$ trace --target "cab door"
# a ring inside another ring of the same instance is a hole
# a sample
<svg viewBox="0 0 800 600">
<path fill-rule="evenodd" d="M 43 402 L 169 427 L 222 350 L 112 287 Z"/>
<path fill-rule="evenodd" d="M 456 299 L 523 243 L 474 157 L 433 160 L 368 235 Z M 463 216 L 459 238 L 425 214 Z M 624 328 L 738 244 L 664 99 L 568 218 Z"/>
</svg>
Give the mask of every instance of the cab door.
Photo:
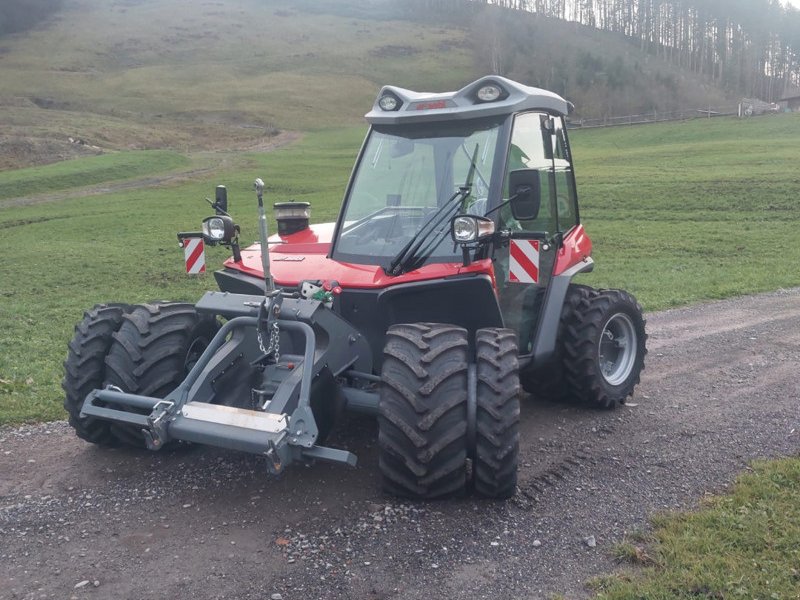
<svg viewBox="0 0 800 600">
<path fill-rule="evenodd" d="M 516 220 L 508 204 L 499 210 L 498 229 L 508 231 L 508 239 L 494 249 L 494 261 L 499 299 L 505 325 L 517 331 L 520 355 L 531 354 L 545 292 L 551 278 L 560 241 L 565 233 L 578 224 L 577 202 L 575 184 L 564 119 L 539 112 L 529 112 L 515 115 L 507 157 L 504 177 L 503 200 L 509 198 L 509 174 L 516 169 L 533 169 L 539 171 L 540 209 L 534 220 Z"/>
</svg>

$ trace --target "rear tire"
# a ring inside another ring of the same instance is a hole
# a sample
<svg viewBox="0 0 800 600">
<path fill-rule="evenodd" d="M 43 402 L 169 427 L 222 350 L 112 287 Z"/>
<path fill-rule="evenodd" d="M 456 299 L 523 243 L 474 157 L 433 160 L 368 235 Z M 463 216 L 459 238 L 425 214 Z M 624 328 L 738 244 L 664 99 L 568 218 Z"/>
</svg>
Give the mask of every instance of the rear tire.
<svg viewBox="0 0 800 600">
<path fill-rule="evenodd" d="M 622 290 L 602 290 L 583 300 L 565 328 L 563 369 L 568 397 L 601 408 L 614 408 L 632 394 L 640 379 L 646 353 L 646 330 L 641 307 L 633 296 Z"/>
<path fill-rule="evenodd" d="M 565 358 L 564 339 L 568 336 L 567 327 L 575 321 L 575 314 L 580 308 L 583 302 L 599 294 L 595 288 L 574 283 L 569 286 L 561 312 L 558 335 L 554 357 L 547 365 L 527 371 L 521 374 L 521 383 L 524 390 L 538 399 L 557 402 L 565 400 L 569 393 L 565 379 L 565 373 L 563 365 Z"/>
<path fill-rule="evenodd" d="M 463 493 L 466 485 L 467 433 L 467 372 L 469 343 L 466 330 L 453 325 L 420 323 L 391 326 L 387 332 L 381 376 L 382 380 L 379 404 L 379 463 L 385 491 L 398 496 L 416 499 L 433 499 Z"/>
<path fill-rule="evenodd" d="M 519 399 L 520 389 L 518 366 L 518 351 L 515 331 L 507 329 L 481 329 L 476 332 L 477 409 L 476 416 L 476 446 L 473 466 L 474 486 L 478 493 L 489 498 L 504 499 L 513 496 L 516 490 L 519 444 L 518 430 L 520 411 Z"/>
<path fill-rule="evenodd" d="M 120 328 L 113 336 L 114 340 L 106 359 L 106 379 L 104 385 L 112 385 L 130 393 L 158 398 L 163 398 L 181 383 L 219 329 L 217 321 L 211 316 L 199 315 L 193 305 L 184 303 L 159 303 L 139 305 L 126 315 Z M 142 431 L 134 426 L 115 423 L 111 427 L 112 433 L 122 442 L 138 446 L 145 446 Z"/>
<path fill-rule="evenodd" d="M 85 312 L 83 320 L 75 326 L 75 333 L 68 345 L 68 353 L 64 364 L 65 374 L 61 384 L 65 392 L 64 407 L 68 413 L 69 424 L 74 428 L 78 437 L 88 442 L 101 445 L 111 445 L 116 441 L 110 429 L 110 422 L 90 417 L 81 418 L 80 413 L 86 397 L 92 390 L 101 388 L 105 379 L 105 360 L 113 341 L 112 336 L 120 327 L 124 314 L 130 311 L 132 307 L 122 304 L 97 304 L 91 309 Z"/>
</svg>

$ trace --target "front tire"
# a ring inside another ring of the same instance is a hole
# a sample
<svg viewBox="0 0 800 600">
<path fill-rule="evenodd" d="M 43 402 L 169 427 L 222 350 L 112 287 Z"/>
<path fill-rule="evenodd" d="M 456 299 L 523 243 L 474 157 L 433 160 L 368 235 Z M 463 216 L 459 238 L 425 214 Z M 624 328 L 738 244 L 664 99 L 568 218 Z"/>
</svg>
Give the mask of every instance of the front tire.
<svg viewBox="0 0 800 600">
<path fill-rule="evenodd" d="M 158 303 L 139 305 L 123 317 L 124 321 L 116 333 L 106 360 L 106 373 L 105 386 L 112 385 L 130 393 L 162 399 L 179 385 L 207 347 L 219 328 L 217 321 L 212 317 L 198 314 L 193 305 L 184 303 Z M 114 423 L 111 427 L 112 433 L 122 442 L 138 446 L 145 446 L 142 432 L 134 426 Z"/>
<path fill-rule="evenodd" d="M 520 387 L 518 368 L 518 352 L 516 334 L 511 329 L 480 329 L 476 333 L 476 445 L 473 465 L 474 487 L 479 494 L 489 498 L 504 499 L 513 496 L 516 490 L 519 446 L 519 435 L 518 430 L 520 411 L 519 397 Z"/>
<path fill-rule="evenodd" d="M 126 304 L 97 304 L 91 309 L 85 312 L 83 320 L 76 325 L 74 335 L 68 346 L 67 358 L 63 364 L 65 373 L 61 386 L 65 392 L 64 407 L 68 413 L 69 424 L 74 428 L 78 437 L 91 443 L 102 445 L 111 445 L 116 441 L 110 429 L 111 424 L 107 421 L 89 417 L 81 418 L 80 413 L 86 397 L 91 391 L 102 387 L 106 375 L 105 360 L 113 341 L 112 335 L 120 328 L 125 314 L 132 309 Z"/>
<path fill-rule="evenodd" d="M 394 495 L 415 499 L 434 499 L 464 493 L 466 484 L 467 434 L 467 381 L 469 344 L 466 330 L 453 325 L 420 323 L 391 326 L 387 332 L 381 376 L 382 381 L 379 404 L 379 466 L 382 474 L 384 490 Z"/>
</svg>

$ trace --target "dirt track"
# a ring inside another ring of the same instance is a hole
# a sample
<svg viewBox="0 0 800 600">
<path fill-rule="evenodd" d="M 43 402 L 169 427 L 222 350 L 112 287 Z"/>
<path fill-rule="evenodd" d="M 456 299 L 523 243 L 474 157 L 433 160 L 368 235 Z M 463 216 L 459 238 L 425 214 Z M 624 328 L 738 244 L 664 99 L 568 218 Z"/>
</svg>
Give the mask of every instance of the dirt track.
<svg viewBox="0 0 800 600">
<path fill-rule="evenodd" d="M 648 315 L 649 353 L 644 380 L 630 405 L 608 413 L 526 401 L 523 411 L 520 491 L 512 501 L 500 504 L 471 499 L 425 504 L 400 503 L 378 492 L 374 423 L 359 419 L 333 441 L 358 453 L 361 464 L 354 470 L 325 465 L 293 469 L 280 481 L 266 481 L 262 464 L 253 457 L 194 447 L 157 455 L 129 450 L 104 451 L 79 441 L 64 423 L 0 430 L 0 598 L 278 598 L 488 598 L 546 598 L 555 593 L 583 596 L 585 579 L 617 568 L 609 551 L 625 532 L 645 528 L 648 513 L 693 505 L 704 493 L 721 491 L 753 458 L 794 454 L 800 452 L 800 379 L 800 288 Z M 598 542 L 594 549 L 583 543 L 592 534 Z"/>
<path fill-rule="evenodd" d="M 285 147 L 301 139 L 301 134 L 289 131 L 281 133 L 265 142 L 254 145 L 229 149 L 224 152 L 207 152 L 198 154 L 204 154 L 209 165 L 199 168 L 121 181 L 112 181 L 80 188 L 32 195 L 27 195 L 23 197 L 0 200 L 0 208 L 27 206 L 89 196 L 117 193 L 125 191 L 170 185 L 198 179 L 202 176 L 207 176 L 228 165 L 228 155 L 233 151 L 247 151 L 268 152 Z"/>
</svg>

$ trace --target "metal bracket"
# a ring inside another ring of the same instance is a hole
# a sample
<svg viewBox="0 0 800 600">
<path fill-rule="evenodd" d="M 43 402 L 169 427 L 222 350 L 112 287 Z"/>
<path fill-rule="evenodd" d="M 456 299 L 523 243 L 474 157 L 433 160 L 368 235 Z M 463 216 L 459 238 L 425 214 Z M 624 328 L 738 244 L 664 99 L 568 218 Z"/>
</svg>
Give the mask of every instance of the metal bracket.
<svg viewBox="0 0 800 600">
<path fill-rule="evenodd" d="M 161 400 L 155 404 L 151 413 L 147 418 L 148 428 L 142 430 L 148 450 L 159 450 L 170 439 L 167 431 L 168 419 L 175 413 L 175 402 L 165 400 Z"/>
<path fill-rule="evenodd" d="M 290 417 L 288 429 L 289 443 L 294 446 L 297 446 L 308 449 L 313 447 L 319 435 L 318 429 L 310 406 L 304 406 L 302 405 L 297 407 Z"/>
<path fill-rule="evenodd" d="M 268 448 L 265 454 L 267 461 L 267 469 L 271 476 L 279 476 L 282 472 L 283 464 L 279 455 L 277 447 L 273 440 L 268 440 Z"/>
</svg>

